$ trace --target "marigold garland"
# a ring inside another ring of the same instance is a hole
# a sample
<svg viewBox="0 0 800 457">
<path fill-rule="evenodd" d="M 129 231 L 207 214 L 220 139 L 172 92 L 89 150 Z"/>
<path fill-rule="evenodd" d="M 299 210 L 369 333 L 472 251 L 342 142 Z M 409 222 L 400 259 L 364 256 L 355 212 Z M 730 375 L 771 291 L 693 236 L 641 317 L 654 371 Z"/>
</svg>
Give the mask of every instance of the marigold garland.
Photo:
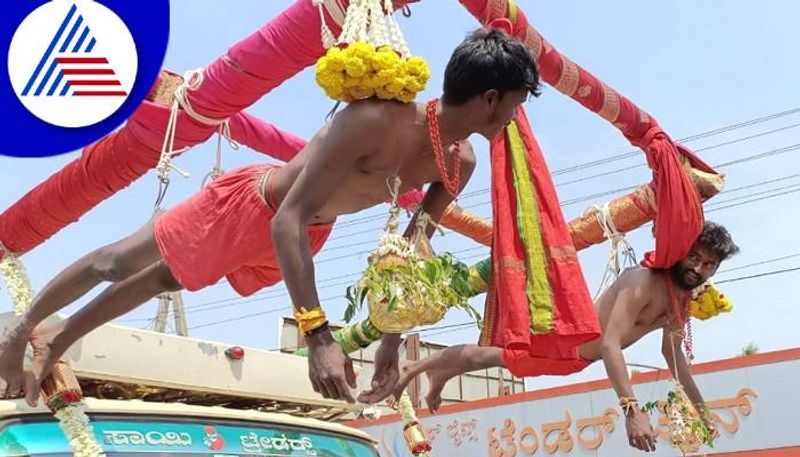
<svg viewBox="0 0 800 457">
<path fill-rule="evenodd" d="M 723 294 L 711 283 L 708 282 L 696 289 L 693 294 L 693 298 L 690 304 L 690 310 L 691 316 L 701 320 L 707 320 L 717 316 L 722 313 L 726 313 L 732 311 L 733 307 L 731 301 Z"/>
<path fill-rule="evenodd" d="M 412 102 L 418 93 L 424 90 L 431 73 L 427 64 L 421 57 L 413 57 L 393 13 L 392 0 L 350 0 L 340 35 L 335 38 L 324 20 L 324 1 L 316 1 L 323 19 L 321 34 L 323 45 L 328 52 L 316 62 L 316 81 L 330 98 L 347 103 L 373 97 L 386 100 L 396 100 L 406 103 Z"/>
<path fill-rule="evenodd" d="M 406 103 L 413 101 L 418 93 L 424 90 L 430 75 L 430 70 L 427 64 L 422 58 L 412 57 L 405 59 L 388 46 L 376 47 L 366 42 L 360 41 L 346 46 L 331 47 L 323 57 L 319 59 L 316 65 L 316 81 L 330 98 L 348 103 L 357 100 L 375 97 L 386 100 L 396 100 Z"/>
</svg>

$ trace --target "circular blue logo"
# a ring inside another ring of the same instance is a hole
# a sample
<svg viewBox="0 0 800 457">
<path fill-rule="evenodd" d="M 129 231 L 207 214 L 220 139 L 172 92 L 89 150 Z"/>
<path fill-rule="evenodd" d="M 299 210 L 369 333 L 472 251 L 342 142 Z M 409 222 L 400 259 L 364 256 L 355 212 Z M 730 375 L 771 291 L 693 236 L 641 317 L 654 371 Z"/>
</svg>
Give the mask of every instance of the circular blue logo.
<svg viewBox="0 0 800 457">
<path fill-rule="evenodd" d="M 55 155 L 81 148 L 107 135 L 127 119 L 147 95 L 162 65 L 169 36 L 169 0 L 150 0 L 146 2 L 134 2 L 123 0 L 52 0 L 45 1 L 11 2 L 3 9 L 7 18 L 0 27 L 0 43 L 7 52 L 7 72 L 0 72 L 0 112 L 13 128 L 9 134 L 0 136 L 0 154 L 18 157 L 42 157 Z"/>
</svg>

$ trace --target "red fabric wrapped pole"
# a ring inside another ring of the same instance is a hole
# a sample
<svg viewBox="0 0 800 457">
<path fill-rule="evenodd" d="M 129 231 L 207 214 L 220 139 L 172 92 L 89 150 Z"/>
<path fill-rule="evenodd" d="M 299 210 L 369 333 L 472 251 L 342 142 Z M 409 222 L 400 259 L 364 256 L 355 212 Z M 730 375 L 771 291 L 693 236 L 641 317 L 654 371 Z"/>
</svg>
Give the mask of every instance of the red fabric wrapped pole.
<svg viewBox="0 0 800 457">
<path fill-rule="evenodd" d="M 124 128 L 85 148 L 82 156 L 69 164 L 29 192 L 0 215 L 0 241 L 12 252 L 21 254 L 33 249 L 67 225 L 75 221 L 87 211 L 129 184 L 157 164 L 160 151 L 146 148 L 128 129 Z"/>
<path fill-rule="evenodd" d="M 654 118 L 594 76 L 561 54 L 532 27 L 524 13 L 510 0 L 459 0 L 467 10 L 483 24 L 488 24 L 497 19 L 508 18 L 513 25 L 513 35 L 525 44 L 536 60 L 543 80 L 616 126 L 630 142 L 644 150 L 649 165 L 655 174 L 654 184 L 660 210 L 656 218 L 656 252 L 646 255 L 646 265 L 655 268 L 668 268 L 687 254 L 703 225 L 702 208 L 696 190 L 680 164 L 679 154 L 683 155 L 694 168 L 711 173 L 717 173 L 687 149 L 678 147 L 660 127 Z"/>
</svg>

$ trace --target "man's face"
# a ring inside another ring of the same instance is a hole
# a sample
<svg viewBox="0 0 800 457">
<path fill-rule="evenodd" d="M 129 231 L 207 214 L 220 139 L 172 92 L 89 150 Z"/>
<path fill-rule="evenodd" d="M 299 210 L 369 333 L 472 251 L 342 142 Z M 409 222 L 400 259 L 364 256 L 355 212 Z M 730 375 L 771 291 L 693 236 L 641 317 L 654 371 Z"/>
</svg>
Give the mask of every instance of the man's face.
<svg viewBox="0 0 800 457">
<path fill-rule="evenodd" d="M 703 284 L 711 277 L 715 274 L 720 263 L 720 258 L 704 247 L 699 245 L 695 244 L 689 254 L 680 262 L 671 269 L 673 279 L 676 285 L 682 289 L 687 290 L 691 290 Z"/>
<path fill-rule="evenodd" d="M 529 90 L 523 90 L 506 92 L 501 95 L 496 90 L 486 91 L 482 98 L 483 105 L 486 115 L 486 125 L 478 132 L 490 141 L 507 125 L 515 118 L 517 107 L 526 101 L 529 93 Z"/>
</svg>

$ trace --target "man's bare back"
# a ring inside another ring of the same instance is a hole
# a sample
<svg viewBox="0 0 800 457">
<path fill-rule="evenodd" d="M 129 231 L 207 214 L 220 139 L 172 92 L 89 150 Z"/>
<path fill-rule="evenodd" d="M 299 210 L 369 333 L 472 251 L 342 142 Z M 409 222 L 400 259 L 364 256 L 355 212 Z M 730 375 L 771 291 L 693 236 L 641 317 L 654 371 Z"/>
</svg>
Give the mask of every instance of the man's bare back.
<svg viewBox="0 0 800 457">
<path fill-rule="evenodd" d="M 25 387 L 30 405 L 37 402 L 38 385 L 58 358 L 75 341 L 99 325 L 124 314 L 162 292 L 184 288 L 198 290 L 242 269 L 250 256 L 256 255 L 259 268 L 280 274 L 270 276 L 266 285 L 261 275 L 249 274 L 257 289 L 284 280 L 297 315 L 313 314 L 314 327 L 303 330 L 309 345 L 309 377 L 314 388 L 326 398 L 354 400 L 349 388 L 356 387 L 352 364 L 331 337 L 316 289 L 313 257 L 327 235 L 314 234 L 317 246 L 312 248 L 311 227 L 333 221 L 339 216 L 390 201 L 393 178 L 401 179 L 400 192 L 430 184 L 420 207 L 435 222 L 466 184 L 474 168 L 475 156 L 466 139 L 476 132 L 489 140 L 499 133 L 530 94 L 538 95 L 538 73 L 532 58 L 523 45 L 501 31 L 483 28 L 469 36 L 455 51 L 446 69 L 443 97 L 423 106 L 376 100 L 356 101 L 338 113 L 312 140 L 297 157 L 262 180 L 245 168 L 220 179 L 224 184 L 212 185 L 130 236 L 89 253 L 65 269 L 44 287 L 14 334 L 0 340 L 0 396 L 19 395 L 23 352 L 29 337 L 39 346 L 30 380 Z M 389 394 L 397 376 L 397 350 L 400 335 L 386 335 L 376 356 L 376 372 L 371 392 L 381 398 Z M 38 324 L 105 280 L 114 283 L 58 327 L 44 330 Z M 253 188 L 262 190 L 273 211 L 265 211 Z M 198 270 L 195 256 L 200 254 L 215 261 Z M 242 233 L 263 235 L 272 239 L 246 238 Z M 195 239 L 187 242 L 188 231 Z"/>
<path fill-rule="evenodd" d="M 669 298 L 664 272 L 639 267 L 626 270 L 611 286 L 598 297 L 595 306 L 603 331 L 607 328 L 614 308 L 625 301 L 620 299 L 635 296 L 647 302 L 635 317 L 633 324 L 626 328 L 621 339 L 622 349 L 629 347 L 648 334 L 665 327 L 668 321 L 669 309 Z M 502 349 L 494 347 L 480 347 L 472 345 L 450 347 L 432 356 L 417 362 L 403 364 L 401 376 L 394 390 L 395 397 L 399 398 L 400 393 L 415 376 L 423 372 L 428 376 L 429 390 L 427 400 L 430 410 L 435 411 L 441 403 L 440 393 L 449 379 L 464 372 L 490 367 L 505 366 Z M 579 356 L 591 361 L 600 361 L 602 357 L 602 338 L 579 346 Z"/>
<path fill-rule="evenodd" d="M 464 139 L 476 130 L 463 122 L 469 111 L 462 108 L 445 109 L 438 101 L 425 106 L 368 100 L 354 103 L 334 117 L 333 121 L 319 132 L 299 156 L 274 177 L 275 200 L 281 199 L 272 221 L 272 238 L 285 283 L 296 309 L 317 309 L 320 302 L 314 282 L 313 258 L 305 248 L 308 243 L 302 238 L 308 225 L 333 221 L 339 215 L 355 212 L 390 200 L 395 178 L 400 180 L 400 192 L 431 183 L 420 209 L 436 222 L 470 177 L 475 165 L 474 153 Z M 355 380 L 350 361 L 335 343 L 329 330 L 308 338 L 311 384 L 327 398 L 343 398 L 355 402 L 347 386 L 355 387 Z M 386 335 L 376 358 L 376 376 L 372 386 L 380 386 L 377 396 L 388 394 L 398 375 L 396 359 L 400 335 Z M 515 107 L 525 99 L 525 90 L 507 95 L 502 107 L 502 114 L 488 124 L 493 134 L 512 118 Z M 444 183 L 446 175 L 455 178 L 457 189 L 449 189 Z M 362 393 L 361 401 L 370 402 L 375 389 Z M 416 223 L 413 219 L 405 233 L 408 237 Z M 434 226 L 428 226 L 426 236 L 432 236 Z"/>
<path fill-rule="evenodd" d="M 672 374 L 683 386 L 687 396 L 699 411 L 703 409 L 704 400 L 692 377 L 687 358 L 680 348 L 692 290 L 702 285 L 715 274 L 721 262 L 740 250 L 723 226 L 707 222 L 688 254 L 668 270 L 656 270 L 636 268 L 625 271 L 615 283 L 600 296 L 595 305 L 602 328 L 601 339 L 580 346 L 579 351 L 584 360 L 550 360 L 531 354 L 527 351 L 472 345 L 451 346 L 427 358 L 403 365 L 401 377 L 394 390 L 396 398 L 415 376 L 424 372 L 428 378 L 428 390 L 426 401 L 430 410 L 435 413 L 441 404 L 441 393 L 447 381 L 458 374 L 496 367 L 508 368 L 515 376 L 564 375 L 580 371 L 594 361 L 602 359 L 609 379 L 622 404 L 635 406 L 636 402 L 625 360 L 623 350 L 655 330 L 663 328 L 661 352 Z M 656 433 L 648 414 L 635 407 L 625 409 L 626 417 L 626 428 L 631 446 L 646 451 L 655 450 Z M 701 418 L 710 432 L 714 433 L 713 417 L 704 414 Z"/>
<path fill-rule="evenodd" d="M 313 223 L 327 223 L 342 215 L 354 213 L 391 200 L 390 183 L 395 176 L 400 179 L 401 193 L 441 179 L 433 156 L 424 107 L 420 104 L 365 100 L 347 106 L 337 117 L 342 117 L 325 126 L 313 137 L 304 150 L 273 175 L 275 201 L 280 203 L 306 166 L 318 155 L 325 144 L 332 128 L 347 129 L 352 121 L 366 117 L 379 119 L 377 127 L 372 134 L 380 139 L 375 150 L 357 161 L 341 180 L 336 189 L 313 218 Z M 462 140 L 460 151 L 462 180 L 466 182 L 475 164 L 475 157 L 471 144 Z M 452 170 L 454 163 L 447 163 L 448 168 Z"/>
<path fill-rule="evenodd" d="M 625 333 L 622 338 L 622 348 L 624 349 L 632 345 L 651 332 L 663 328 L 667 321 L 669 310 L 669 297 L 663 272 L 644 268 L 639 267 L 626 270 L 595 302 L 595 308 L 598 314 L 602 329 L 606 329 L 615 304 L 620 302 L 619 297 L 620 293 L 643 294 L 647 302 L 636 317 L 635 322 Z M 601 345 L 601 339 L 582 345 L 579 349 L 580 356 L 590 360 L 602 360 Z"/>
</svg>

